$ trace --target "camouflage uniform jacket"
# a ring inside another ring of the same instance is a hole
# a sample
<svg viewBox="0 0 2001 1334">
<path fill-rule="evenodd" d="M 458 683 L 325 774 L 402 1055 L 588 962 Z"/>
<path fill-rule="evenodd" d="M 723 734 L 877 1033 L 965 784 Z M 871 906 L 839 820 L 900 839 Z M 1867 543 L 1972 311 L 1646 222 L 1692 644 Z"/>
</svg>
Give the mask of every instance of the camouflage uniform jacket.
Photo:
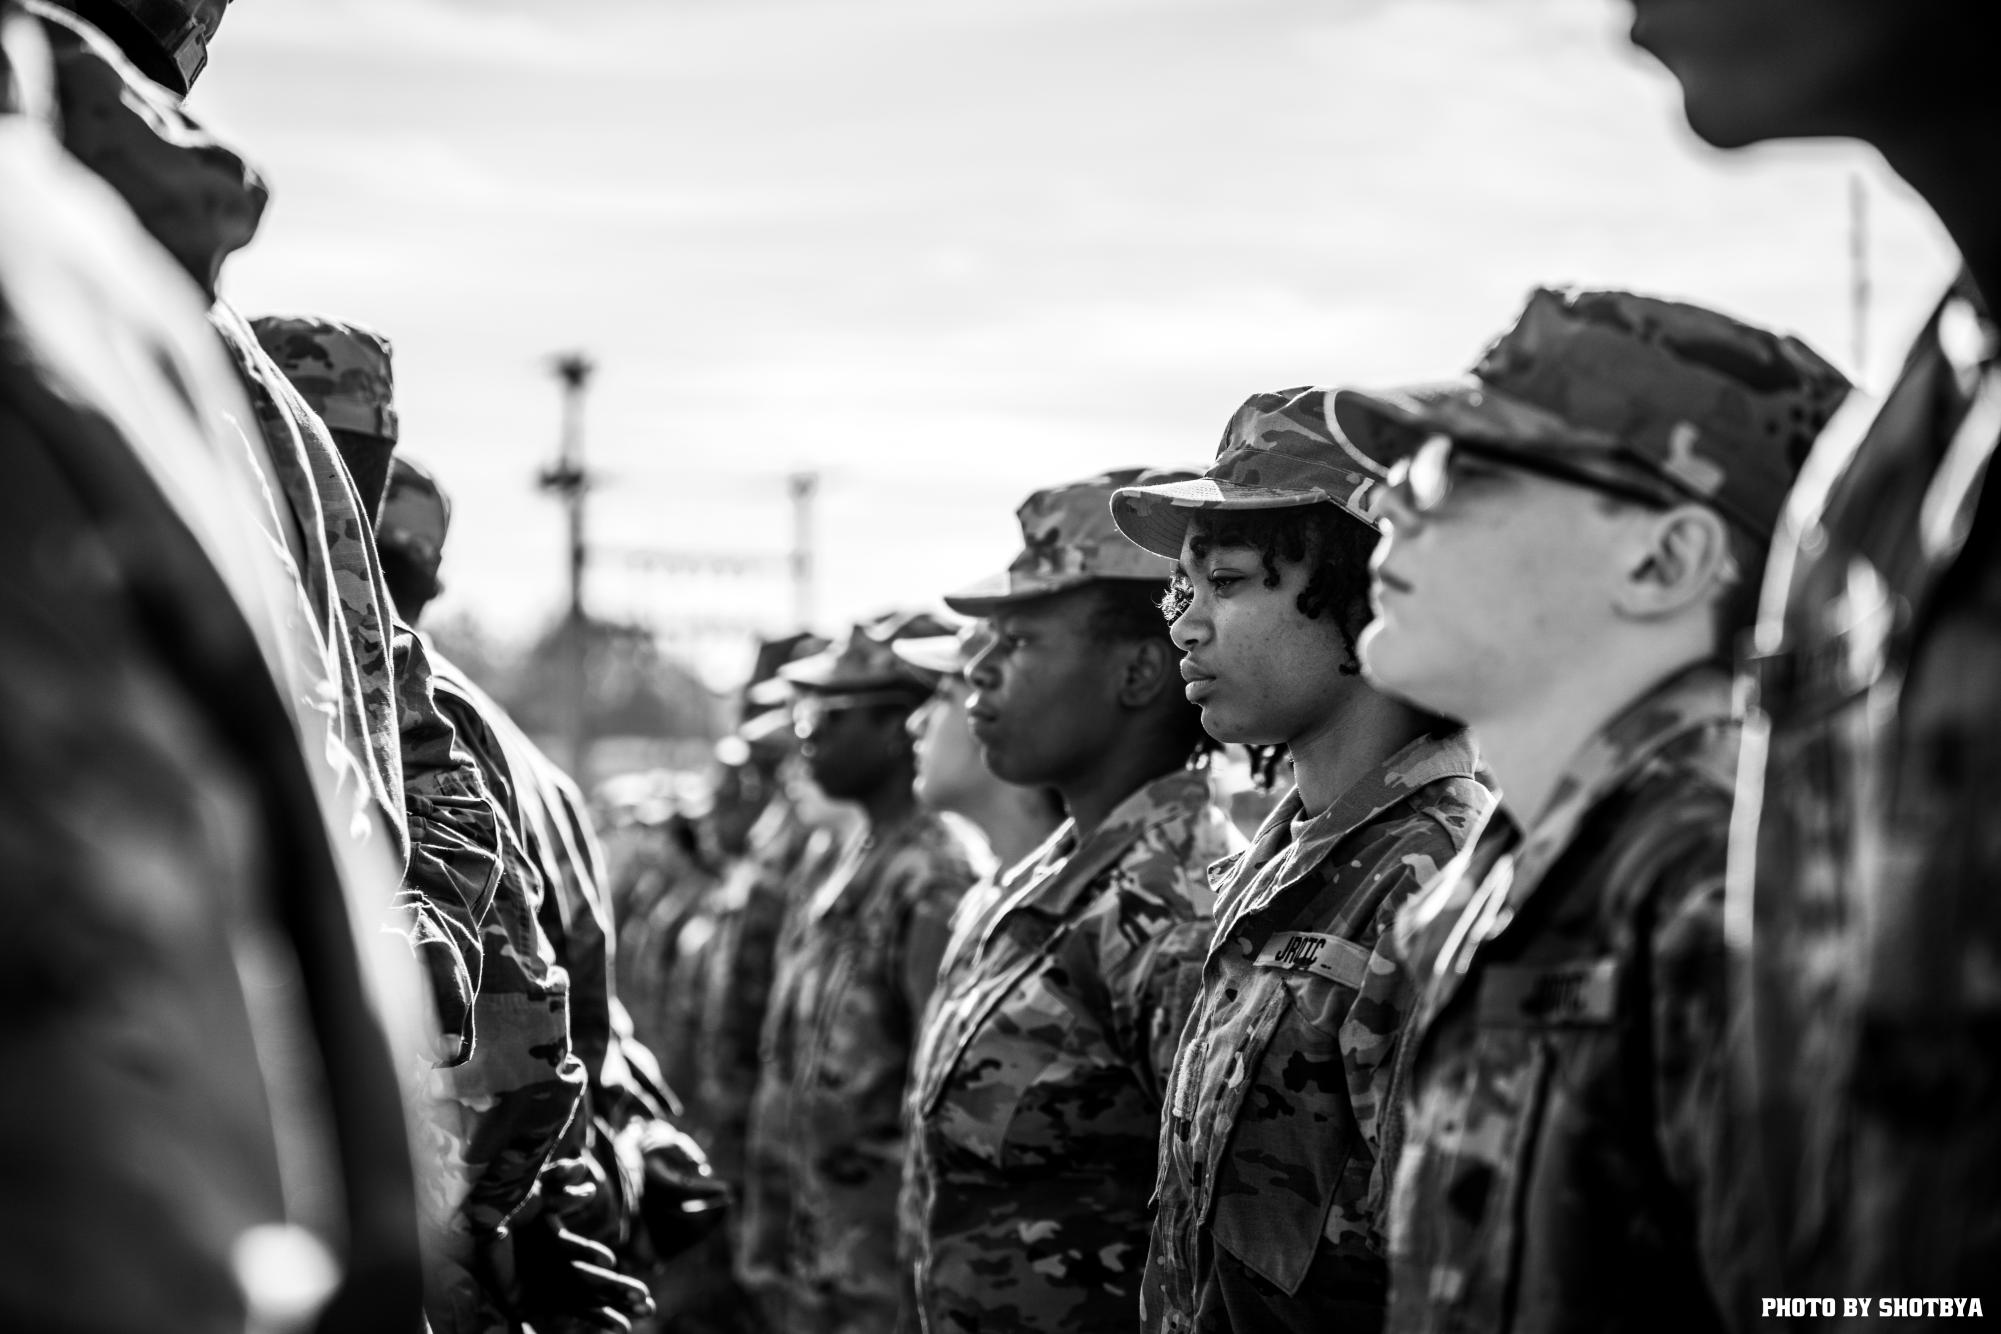
<svg viewBox="0 0 2001 1334">
<path fill-rule="evenodd" d="M 425 698 L 398 691 L 391 661 L 389 607 L 367 519 L 327 430 L 260 347 L 245 320 L 217 301 L 209 317 L 237 366 L 258 430 L 256 461 L 269 467 L 263 503 L 244 519 L 274 531 L 296 563 L 297 585 L 325 661 L 320 681 L 335 691 L 311 701 L 355 758 L 343 771 L 357 777 L 394 839 L 394 856 L 410 866 L 393 920 L 429 973 L 440 1026 L 457 1039 L 447 1059 L 461 1059 L 470 1051 L 469 1007 L 476 980 L 479 905 L 467 902 L 463 874 L 442 872 L 438 864 L 479 858 L 475 849 L 491 843 L 491 822 L 470 802 L 420 810 L 426 778 L 408 783 L 406 741 L 450 730 Z M 223 262 L 253 237 L 269 196 L 263 180 L 240 155 L 208 133 L 170 96 L 139 74 L 92 28 L 61 9 L 38 3 L 30 7 L 55 54 L 56 92 L 64 147 L 123 197 L 139 221 L 212 300 Z M 435 843 L 435 856 L 413 859 L 412 844 Z"/>
<path fill-rule="evenodd" d="M 1974 1294 L 2001 1275 L 2001 843 L 2001 489 L 1990 462 L 2001 436 L 2001 372 L 1994 329 L 1969 281 L 1962 281 L 1920 336 L 1896 385 L 1872 423 L 1837 418 L 1803 470 L 1776 538 L 1749 672 L 1743 797 L 1730 871 L 1732 949 L 1748 951 L 1753 1019 L 1745 1082 L 1760 1095 L 1758 1152 L 1778 1253 L 1766 1293 Z"/>
<path fill-rule="evenodd" d="M 1142 1297 L 1145 1327 L 1163 1332 L 1374 1327 L 1386 1297 L 1383 1211 L 1396 1138 L 1392 1077 L 1399 1035 L 1413 995 L 1409 979 L 1378 947 L 1398 908 L 1472 839 L 1492 804 L 1471 739 L 1464 731 L 1414 741 L 1316 817 L 1303 819 L 1296 789 L 1273 811 L 1246 854 L 1212 870 L 1218 914 L 1197 999 L 1182 1036 L 1160 1141 L 1156 1216 Z"/>
<path fill-rule="evenodd" d="M 1397 924 L 1394 954 L 1422 989 L 1406 1034 L 1406 1138 L 1391 1200 L 1392 1331 L 1695 1331 L 1724 1329 L 1717 1295 L 1733 1263 L 1730 1228 L 1717 1226 L 1715 1162 L 1724 1044 L 1722 891 L 1738 730 L 1731 721 L 1728 673 L 1707 664 L 1675 676 L 1606 726 L 1567 768 L 1544 812 L 1524 837 L 1503 817 L 1492 821 L 1477 848 L 1411 904 Z"/>
<path fill-rule="evenodd" d="M 1092 1331 L 1119 1327 L 1135 1315 L 1151 1214 L 1149 1203 L 1164 1090 L 1208 935 L 1208 865 L 1241 850 L 1244 841 L 1212 799 L 1206 772 L 1182 771 L 1156 779 L 1127 798 L 1081 841 L 1069 823 L 1019 865 L 974 890 L 962 904 L 917 1048 L 911 1079 L 907 1182 L 918 1214 L 904 1246 L 914 1263 L 917 1310 L 923 1328 L 936 1334 L 1011 1330 Z"/>
<path fill-rule="evenodd" d="M 570 1026 L 571 983 L 541 920 L 551 887 L 523 832 L 528 820 L 486 697 L 453 667 L 429 658 L 434 695 L 498 806 L 501 874 L 484 925 L 481 984 L 474 1009 L 479 1040 L 470 1060 L 437 1081 L 467 1108 L 473 1135 L 465 1150 L 474 1181 L 466 1210 L 477 1233 L 489 1237 L 525 1204 L 546 1161 L 570 1122 L 587 1081 L 583 1062 L 572 1050 Z"/>
<path fill-rule="evenodd" d="M 932 988 L 953 909 L 982 869 L 983 853 L 935 815 L 918 812 L 853 838 L 830 876 L 790 910 L 777 947 L 773 986 L 762 1035 L 762 1068 L 748 1132 L 744 1226 L 738 1261 L 744 1284 L 759 1298 L 772 1327 L 790 1334 L 882 1334 L 897 1318 L 896 1218 L 903 1154 L 903 1095 L 916 1023 Z"/>
<path fill-rule="evenodd" d="M 550 1018 L 520 1032 L 544 1067 L 536 1081 L 551 1119 L 561 1099 L 552 1075 L 566 1088 L 574 1083 L 567 1062 L 548 1064 L 565 1042 L 578 1071 L 587 1079 L 588 1104 L 553 1144 L 542 1174 L 542 1198 L 570 1230 L 618 1250 L 630 1244 L 643 1175 L 631 1125 L 669 1120 L 669 1100 L 648 1053 L 636 1040 L 616 994 L 610 959 L 610 911 L 602 896 L 603 858 L 579 792 L 483 690 L 433 650 L 431 658 L 440 704 L 475 755 L 537 884 L 535 957 L 545 945 L 559 967 L 526 970 L 550 994 Z M 557 1033 L 552 1019 L 559 1008 L 567 1017 L 567 1032 Z M 558 978 L 568 984 L 559 996 Z"/>
</svg>

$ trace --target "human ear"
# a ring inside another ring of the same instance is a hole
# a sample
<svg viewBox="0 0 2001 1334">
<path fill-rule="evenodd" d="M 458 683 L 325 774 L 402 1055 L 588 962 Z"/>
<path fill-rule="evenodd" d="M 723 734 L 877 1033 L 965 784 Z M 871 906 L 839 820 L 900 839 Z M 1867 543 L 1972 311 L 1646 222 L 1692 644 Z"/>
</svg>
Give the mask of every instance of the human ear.
<svg viewBox="0 0 2001 1334">
<path fill-rule="evenodd" d="M 1177 656 L 1169 641 L 1153 637 L 1131 643 L 1117 696 L 1121 705 L 1131 708 L 1143 708 L 1153 702 L 1171 678 L 1178 679 Z"/>
<path fill-rule="evenodd" d="M 1731 577 L 1732 564 L 1728 527 L 1720 515 L 1703 505 L 1683 504 L 1659 514 L 1635 529 L 1634 542 L 1616 602 L 1620 611 L 1646 620 L 1674 615 L 1712 600 L 1718 585 Z"/>
</svg>

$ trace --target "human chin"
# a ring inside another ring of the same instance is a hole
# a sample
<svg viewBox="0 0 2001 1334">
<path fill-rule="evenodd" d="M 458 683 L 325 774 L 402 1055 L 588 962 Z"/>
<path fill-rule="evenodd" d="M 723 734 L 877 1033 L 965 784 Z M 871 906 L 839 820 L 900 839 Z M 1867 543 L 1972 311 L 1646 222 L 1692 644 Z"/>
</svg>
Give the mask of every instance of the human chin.
<svg viewBox="0 0 2001 1334">
<path fill-rule="evenodd" d="M 1246 744 L 1241 728 L 1235 719 L 1226 697 L 1220 697 L 1220 683 L 1211 681 L 1207 692 L 1198 704 L 1202 726 L 1211 738 L 1224 743 Z"/>
<path fill-rule="evenodd" d="M 1357 654 L 1364 678 L 1375 689 L 1424 708 L 1436 709 L 1440 702 L 1427 696 L 1434 692 L 1427 689 L 1426 681 L 1435 674 L 1428 670 L 1437 654 L 1428 651 L 1419 634 L 1388 613 L 1380 611 L 1357 639 Z"/>
</svg>

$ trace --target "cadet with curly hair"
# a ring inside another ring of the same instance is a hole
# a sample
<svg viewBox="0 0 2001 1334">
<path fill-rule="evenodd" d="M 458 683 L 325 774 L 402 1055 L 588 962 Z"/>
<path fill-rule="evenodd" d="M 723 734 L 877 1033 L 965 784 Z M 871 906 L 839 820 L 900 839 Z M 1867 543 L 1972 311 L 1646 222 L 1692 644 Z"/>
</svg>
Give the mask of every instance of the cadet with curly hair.
<svg viewBox="0 0 2001 1334">
<path fill-rule="evenodd" d="M 1216 924 L 1180 1043 L 1161 1131 L 1155 1220 L 1141 1302 L 1147 1329 L 1157 1331 L 1370 1329 L 1380 1325 L 1388 1286 L 1381 1218 L 1395 1142 L 1391 1078 L 1412 984 L 1376 950 L 1398 908 L 1473 838 L 1493 802 L 1464 729 L 1380 695 L 1360 674 L 1354 643 L 1369 619 L 1368 563 L 1377 535 L 1364 507 L 1382 474 L 1350 453 L 1329 426 L 1325 391 L 1300 389 L 1254 396 L 1233 416 L 1209 474 L 1195 481 L 1121 489 L 1113 515 L 1127 538 L 1180 564 L 1167 601 L 1187 692 L 1212 738 L 1282 750 L 1296 782 L 1244 854 L 1213 869 Z"/>
</svg>

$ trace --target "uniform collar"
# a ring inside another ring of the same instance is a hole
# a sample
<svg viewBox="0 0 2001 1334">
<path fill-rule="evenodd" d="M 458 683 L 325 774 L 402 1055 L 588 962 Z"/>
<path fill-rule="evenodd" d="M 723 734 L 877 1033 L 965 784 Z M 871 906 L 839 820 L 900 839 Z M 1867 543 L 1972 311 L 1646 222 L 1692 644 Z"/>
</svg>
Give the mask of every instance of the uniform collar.
<svg viewBox="0 0 2001 1334">
<path fill-rule="evenodd" d="M 1213 803 L 1207 771 L 1183 769 L 1155 778 L 1130 794 L 1082 841 L 1076 837 L 1074 821 L 1066 821 L 1049 839 L 1003 878 L 1009 898 L 991 920 L 996 924 L 1026 906 L 1058 919 L 1067 914 L 1096 878 L 1150 831 L 1175 826 L 1194 827 Z"/>
<path fill-rule="evenodd" d="M 1678 738 L 1731 717 L 1731 682 L 1722 667 L 1704 662 L 1676 674 L 1634 703 L 1593 736 L 1573 758 L 1554 787 L 1542 813 L 1527 832 L 1515 858 L 1516 893 L 1526 893 L 1573 840 L 1584 816 Z"/>
<path fill-rule="evenodd" d="M 1296 785 L 1263 822 L 1250 851 L 1239 864 L 1239 882 L 1282 857 L 1280 868 L 1259 895 L 1260 904 L 1279 894 L 1310 872 L 1340 841 L 1439 780 L 1457 777 L 1487 782 L 1475 742 L 1469 730 L 1463 728 L 1441 735 L 1425 735 L 1411 742 L 1343 793 L 1327 810 L 1306 820 L 1295 839 L 1292 827 L 1303 811 Z"/>
<path fill-rule="evenodd" d="M 1516 840 L 1512 856 L 1495 864 L 1437 957 L 1436 969 L 1464 974 L 1481 945 L 1502 933 L 1558 860 L 1576 839 L 1579 827 L 1594 808 L 1626 785 L 1669 746 L 1688 735 L 1730 720 L 1733 711 L 1729 673 L 1714 663 L 1700 663 L 1675 674 L 1636 701 L 1588 740 L 1567 765 L 1541 815 L 1524 834 L 1514 825 L 1492 825 L 1498 836 Z M 1450 895 L 1458 875 L 1442 874 L 1426 898 L 1438 895 L 1430 910 L 1434 915 Z M 1470 865 L 1471 847 L 1461 857 Z M 1423 899 L 1415 912 L 1424 913 Z"/>
</svg>

